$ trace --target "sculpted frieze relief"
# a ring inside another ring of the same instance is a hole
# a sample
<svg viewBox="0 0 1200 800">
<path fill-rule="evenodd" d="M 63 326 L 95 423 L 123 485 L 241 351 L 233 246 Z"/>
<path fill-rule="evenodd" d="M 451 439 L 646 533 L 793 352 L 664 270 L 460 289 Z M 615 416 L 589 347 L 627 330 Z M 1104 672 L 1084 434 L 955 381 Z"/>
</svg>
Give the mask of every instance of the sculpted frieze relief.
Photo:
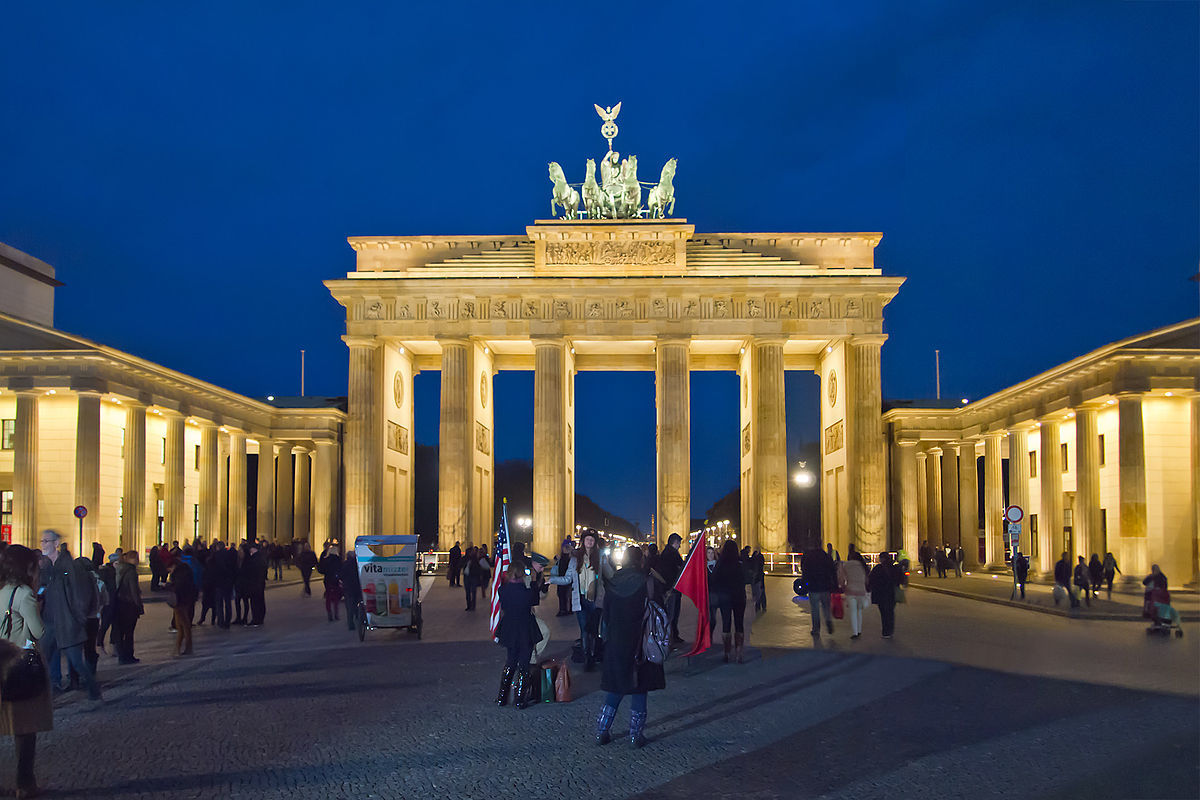
<svg viewBox="0 0 1200 800">
<path fill-rule="evenodd" d="M 593 265 L 610 266 L 633 265 L 668 265 L 676 263 L 676 248 L 674 242 L 664 241 L 604 241 L 600 242 L 552 242 L 546 244 L 546 265 Z"/>
</svg>

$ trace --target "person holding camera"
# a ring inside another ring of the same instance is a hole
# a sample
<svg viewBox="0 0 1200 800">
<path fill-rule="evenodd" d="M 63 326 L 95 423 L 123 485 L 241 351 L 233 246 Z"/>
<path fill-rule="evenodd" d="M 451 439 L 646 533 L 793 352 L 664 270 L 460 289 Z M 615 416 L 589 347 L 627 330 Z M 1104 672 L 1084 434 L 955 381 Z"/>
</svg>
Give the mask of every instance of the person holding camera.
<svg viewBox="0 0 1200 800">
<path fill-rule="evenodd" d="M 508 703 L 510 687 L 516 677 L 514 706 L 520 710 L 535 703 L 533 688 L 534 674 L 530 664 L 535 646 L 543 639 L 532 609 L 540 603 L 542 565 L 536 562 L 529 566 L 521 559 L 513 559 L 502 579 L 498 592 L 501 614 L 495 633 L 496 639 L 507 651 L 507 658 L 502 672 L 500 689 L 496 702 L 500 707 Z"/>
</svg>

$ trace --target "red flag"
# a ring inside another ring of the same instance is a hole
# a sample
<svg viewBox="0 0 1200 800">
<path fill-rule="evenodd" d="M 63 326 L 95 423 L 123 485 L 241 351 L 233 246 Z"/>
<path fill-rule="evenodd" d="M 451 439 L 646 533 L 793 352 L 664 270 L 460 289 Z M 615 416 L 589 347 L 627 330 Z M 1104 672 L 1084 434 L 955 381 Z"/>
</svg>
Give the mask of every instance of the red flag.
<svg viewBox="0 0 1200 800">
<path fill-rule="evenodd" d="M 709 627 L 708 614 L 709 597 L 708 590 L 708 578 L 706 566 L 706 550 L 700 534 L 692 543 L 684 567 L 674 587 L 677 591 L 691 599 L 698 609 L 697 630 L 693 649 L 685 657 L 701 654 L 711 646 L 711 632 Z"/>
</svg>

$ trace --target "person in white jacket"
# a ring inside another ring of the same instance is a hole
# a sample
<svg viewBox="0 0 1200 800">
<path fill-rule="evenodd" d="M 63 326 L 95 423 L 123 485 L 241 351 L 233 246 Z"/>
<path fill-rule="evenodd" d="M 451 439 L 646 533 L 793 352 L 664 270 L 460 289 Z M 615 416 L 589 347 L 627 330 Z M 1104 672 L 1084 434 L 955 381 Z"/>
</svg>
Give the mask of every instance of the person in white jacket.
<svg viewBox="0 0 1200 800">
<path fill-rule="evenodd" d="M 851 546 L 847 559 L 838 563 L 837 572 L 839 587 L 844 594 L 845 604 L 852 631 L 851 639 L 858 639 L 862 632 L 863 617 L 870 600 L 867 590 L 868 569 L 860 553 Z"/>
<path fill-rule="evenodd" d="M 550 576 L 549 583 L 570 586 L 571 606 L 577 617 L 585 659 L 585 671 L 590 671 L 595 666 L 600 617 L 600 611 L 603 607 L 605 584 L 613 575 L 613 569 L 597 535 L 589 530 L 581 535 L 580 545 L 573 553 L 565 576 Z"/>
</svg>

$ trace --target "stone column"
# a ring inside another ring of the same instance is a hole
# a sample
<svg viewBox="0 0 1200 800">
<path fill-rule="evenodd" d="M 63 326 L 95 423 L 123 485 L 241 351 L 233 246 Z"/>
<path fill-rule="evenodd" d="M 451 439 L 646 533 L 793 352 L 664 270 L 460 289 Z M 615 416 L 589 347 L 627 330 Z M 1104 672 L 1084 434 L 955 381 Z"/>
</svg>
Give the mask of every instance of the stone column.
<svg viewBox="0 0 1200 800">
<path fill-rule="evenodd" d="M 349 349 L 348 415 L 345 440 L 346 499 L 345 504 L 345 538 L 352 542 L 356 536 L 378 533 L 382 527 L 382 456 L 383 438 L 381 430 L 382 408 L 381 349 L 372 337 L 344 337 Z"/>
<path fill-rule="evenodd" d="M 940 469 L 941 473 L 941 522 L 942 544 L 958 547 L 962 540 L 959 515 L 958 461 L 955 444 L 949 443 L 942 448 Z"/>
<path fill-rule="evenodd" d="M 293 461 L 294 447 L 289 441 L 277 445 L 276 482 L 276 520 L 275 531 L 271 538 L 284 545 L 290 543 L 294 536 L 295 469 Z"/>
<path fill-rule="evenodd" d="M 228 543 L 235 546 L 248 536 L 247 524 L 248 504 L 248 485 L 246 443 L 246 435 L 240 431 L 230 431 L 229 438 L 230 459 L 229 464 L 229 503 Z"/>
<path fill-rule="evenodd" d="M 906 551 L 911 565 L 916 563 L 919 544 L 918 521 L 918 479 L 916 441 L 898 441 L 898 463 L 896 467 L 899 474 L 900 496 L 899 500 L 900 512 L 900 527 L 901 539 L 900 546 Z"/>
<path fill-rule="evenodd" d="M 928 455 L 923 451 L 915 452 L 916 486 L 915 493 L 917 505 L 917 537 L 918 547 L 929 537 L 927 473 L 928 468 L 927 463 Z M 909 558 L 916 558 L 915 551 Z"/>
<path fill-rule="evenodd" d="M 656 349 L 656 373 L 655 378 L 657 423 L 657 507 L 660 547 L 671 533 L 678 533 L 687 541 L 690 535 L 690 343 L 686 340 L 659 339 Z"/>
<path fill-rule="evenodd" d="M 256 437 L 259 444 L 257 494 L 257 511 L 256 538 L 269 540 L 274 537 L 275 527 L 275 478 L 276 474 L 275 459 L 276 446 L 273 440 L 266 436 Z"/>
<path fill-rule="evenodd" d="M 165 543 L 169 546 L 177 540 L 181 547 L 185 542 L 191 540 L 190 530 L 186 523 L 184 500 L 185 449 L 184 418 L 180 413 L 170 410 L 162 410 L 161 414 L 165 422 L 164 487 L 164 495 L 163 534 Z"/>
<path fill-rule="evenodd" d="M 336 533 L 336 526 L 337 458 L 337 446 L 335 442 L 318 440 L 315 444 L 316 449 L 312 469 L 311 483 L 314 509 L 311 544 L 315 548 L 319 548 Z M 352 539 L 346 543 L 348 547 L 352 545 Z"/>
<path fill-rule="evenodd" d="M 1148 531 L 1146 471 L 1142 395 L 1134 393 L 1118 394 L 1118 490 L 1120 510 L 1120 532 L 1122 551 L 1117 557 L 1124 573 L 1128 576 L 1147 575 L 1149 567 L 1146 539 Z"/>
<path fill-rule="evenodd" d="M 471 353 L 472 344 L 457 340 L 442 340 L 440 420 L 439 431 L 439 491 L 438 500 L 439 549 L 448 550 L 455 541 L 478 544 L 483 542 L 473 541 L 470 523 L 473 455 L 474 446 Z M 535 415 L 535 463 L 537 452 Z"/>
<path fill-rule="evenodd" d="M 1052 419 L 1043 419 L 1040 424 L 1040 465 L 1039 478 L 1040 484 L 1039 543 L 1042 569 L 1052 570 L 1064 549 L 1064 522 L 1062 488 L 1061 429 L 1059 421 Z"/>
<path fill-rule="evenodd" d="M 979 568 L 978 541 L 978 478 L 975 441 L 969 441 L 958 444 L 958 498 L 960 541 L 964 552 L 964 568 L 973 570 Z"/>
<path fill-rule="evenodd" d="M 217 438 L 217 527 L 215 538 L 221 541 L 228 541 L 229 531 L 229 483 L 228 479 L 229 459 L 229 436 L 224 432 L 219 430 Z"/>
<path fill-rule="evenodd" d="M 78 402 L 75 450 L 75 503 L 86 507 L 88 514 L 84 519 L 82 527 L 83 541 L 78 543 L 78 528 L 68 534 L 67 540 L 72 543 L 72 551 L 78 546 L 77 556 L 84 555 L 90 557 L 91 553 L 90 543 L 98 540 L 100 513 L 100 393 L 80 390 L 77 395 Z"/>
<path fill-rule="evenodd" d="M 1193 534 L 1192 549 L 1192 564 L 1193 576 L 1191 582 L 1194 585 L 1200 581 L 1200 394 L 1192 396 L 1190 404 L 1191 438 L 1191 486 L 1192 518 L 1191 529 Z"/>
<path fill-rule="evenodd" d="M 126 413 L 123 452 L 123 480 L 120 546 L 126 551 L 133 550 L 140 552 L 147 546 L 146 491 L 146 406 L 133 400 L 124 400 Z"/>
<path fill-rule="evenodd" d="M 746 542 L 765 552 L 782 552 L 787 548 L 787 471 L 783 340 L 755 340 L 751 346 L 751 384 L 756 387 L 752 403 L 754 412 L 753 437 L 753 478 L 756 500 L 757 524 L 756 543 Z M 686 540 L 688 531 L 681 531 Z"/>
<path fill-rule="evenodd" d="M 852 540 L 861 552 L 879 552 L 886 547 L 885 509 L 886 495 L 881 389 L 880 350 L 886 336 L 857 336 L 850 339 L 846 350 L 847 364 L 850 386 L 846 398 L 850 427 L 849 440 L 852 522 Z"/>
<path fill-rule="evenodd" d="M 1001 449 L 1003 434 L 997 431 L 985 433 L 984 440 L 984 523 L 986 554 L 986 565 L 991 568 L 1002 569 L 1005 565 L 1005 526 L 1003 518 L 1004 502 L 1002 473 L 1003 469 Z"/>
<path fill-rule="evenodd" d="M 201 430 L 199 473 L 199 535 L 206 542 L 212 542 L 220 537 L 220 498 L 218 474 L 220 465 L 217 427 L 213 423 L 201 421 Z"/>
<path fill-rule="evenodd" d="M 39 539 L 37 527 L 37 506 L 39 453 L 38 438 L 38 406 L 41 392 L 30 389 L 17 391 L 14 449 L 13 506 L 13 520 L 12 543 L 21 544 L 34 550 L 39 550 Z"/>
<path fill-rule="evenodd" d="M 1073 518 L 1075 551 L 1072 555 L 1083 555 L 1087 560 L 1092 552 L 1098 552 L 1102 559 L 1105 551 L 1101 530 L 1100 497 L 1098 410 L 1090 406 L 1079 406 L 1075 411 L 1076 500 Z"/>
<path fill-rule="evenodd" d="M 934 547 L 940 546 L 943 540 L 942 525 L 942 469 L 941 464 L 942 448 L 934 447 L 927 450 L 926 473 L 926 482 L 928 526 L 925 539 Z"/>
<path fill-rule="evenodd" d="M 533 521 L 533 548 L 541 553 L 556 552 L 568 529 L 573 533 L 573 520 L 566 519 L 566 419 L 567 343 L 560 339 L 536 339 L 535 343 Z"/>
<path fill-rule="evenodd" d="M 310 533 L 311 483 L 311 465 L 310 452 L 307 448 L 298 446 L 292 450 L 295 457 L 295 488 L 293 501 L 294 515 L 294 530 L 293 535 L 295 539 L 309 540 L 311 545 Z"/>
<path fill-rule="evenodd" d="M 1010 428 L 1008 432 L 1009 456 L 1009 505 L 1020 507 L 1024 514 L 1019 546 L 1021 551 L 1032 558 L 1031 569 L 1045 571 L 1047 567 L 1037 561 L 1039 554 L 1031 551 L 1031 533 L 1029 484 L 1030 476 L 1028 453 L 1028 429 L 1024 427 Z"/>
</svg>

